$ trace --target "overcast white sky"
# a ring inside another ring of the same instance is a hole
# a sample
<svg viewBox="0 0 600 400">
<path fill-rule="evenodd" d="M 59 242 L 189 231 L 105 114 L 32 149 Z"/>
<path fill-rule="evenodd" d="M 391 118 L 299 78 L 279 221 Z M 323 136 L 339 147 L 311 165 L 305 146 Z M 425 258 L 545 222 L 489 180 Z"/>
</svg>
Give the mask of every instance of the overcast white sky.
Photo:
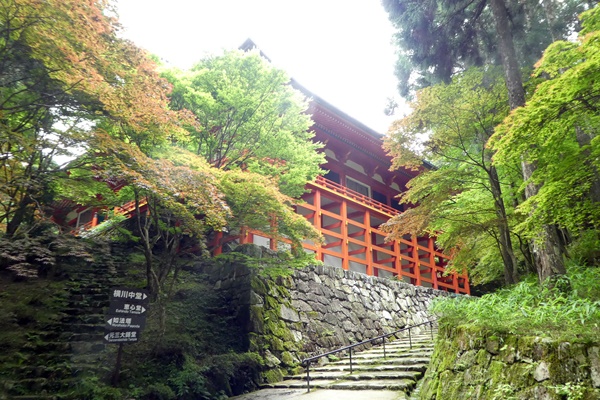
<svg viewBox="0 0 600 400">
<path fill-rule="evenodd" d="M 377 131 L 385 133 L 392 119 L 382 114 L 388 97 L 398 98 L 394 74 L 395 50 L 391 43 L 393 29 L 379 0 L 116 0 L 121 23 L 125 28 L 124 35 L 140 46 L 157 55 L 173 66 L 188 68 L 205 54 L 236 48 L 249 38 L 279 67 L 285 70 L 301 84 L 333 105 Z"/>
</svg>

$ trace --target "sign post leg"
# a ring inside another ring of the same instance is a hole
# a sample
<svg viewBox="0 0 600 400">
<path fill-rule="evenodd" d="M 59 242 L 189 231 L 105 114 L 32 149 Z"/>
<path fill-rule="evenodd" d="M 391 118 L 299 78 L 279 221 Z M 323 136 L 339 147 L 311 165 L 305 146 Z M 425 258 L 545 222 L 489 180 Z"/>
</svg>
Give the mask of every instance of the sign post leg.
<svg viewBox="0 0 600 400">
<path fill-rule="evenodd" d="M 115 369 L 112 376 L 111 383 L 113 387 L 117 386 L 119 382 L 119 378 L 121 366 L 123 349 L 123 343 L 120 343 L 118 348 L 116 362 Z"/>
</svg>

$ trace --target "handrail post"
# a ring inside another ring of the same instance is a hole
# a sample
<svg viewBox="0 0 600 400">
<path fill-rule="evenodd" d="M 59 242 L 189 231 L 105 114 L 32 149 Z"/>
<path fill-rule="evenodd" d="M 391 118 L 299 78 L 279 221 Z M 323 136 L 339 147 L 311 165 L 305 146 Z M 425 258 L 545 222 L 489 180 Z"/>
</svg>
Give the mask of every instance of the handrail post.
<svg viewBox="0 0 600 400">
<path fill-rule="evenodd" d="M 353 372 L 352 357 L 352 347 L 349 348 L 349 353 L 350 369 L 350 374 L 354 373 Z"/>
<path fill-rule="evenodd" d="M 387 358 L 386 353 L 386 345 L 385 347 L 386 342 L 386 338 L 387 337 L 383 336 L 383 348 L 384 358 Z"/>
<path fill-rule="evenodd" d="M 308 361 L 307 364 L 306 374 L 307 380 L 307 393 L 310 392 L 310 377 L 309 373 L 310 369 L 310 361 Z"/>
<path fill-rule="evenodd" d="M 409 339 L 410 349 L 412 349 L 412 343 L 411 332 L 411 328 L 409 328 L 408 331 Z"/>
<path fill-rule="evenodd" d="M 433 327 L 433 322 L 431 321 L 429 322 L 430 326 L 431 336 L 432 340 L 434 340 Z"/>
</svg>

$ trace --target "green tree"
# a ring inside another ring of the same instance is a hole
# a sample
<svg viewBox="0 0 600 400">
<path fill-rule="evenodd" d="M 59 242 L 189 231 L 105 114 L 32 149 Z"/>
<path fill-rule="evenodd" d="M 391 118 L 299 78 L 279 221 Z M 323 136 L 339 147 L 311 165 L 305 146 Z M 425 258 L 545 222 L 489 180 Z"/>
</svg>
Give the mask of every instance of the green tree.
<svg viewBox="0 0 600 400">
<path fill-rule="evenodd" d="M 66 170 L 77 167 L 77 163 L 60 162 L 60 156 L 73 157 L 73 150 L 82 151 L 87 145 L 95 124 L 99 119 L 107 119 L 131 132 L 157 139 L 168 134 L 185 133 L 179 127 L 177 114 L 169 110 L 166 95 L 167 84 L 158 77 L 153 64 L 143 52 L 131 43 L 118 37 L 119 28 L 106 1 L 83 2 L 72 0 L 0 0 L 0 223 L 4 223 L 6 235 L 13 236 L 44 213 L 44 208 L 51 200 L 57 181 L 66 178 Z"/>
<path fill-rule="evenodd" d="M 502 121 L 509 111 L 503 81 L 498 69 L 472 69 L 456 76 L 450 84 L 439 84 L 419 91 L 415 102 L 411 103 L 413 113 L 392 125 L 385 146 L 393 157 L 393 166 L 397 168 L 404 167 L 421 168 L 424 158 L 434 163 L 436 168 L 425 170 L 409 183 L 407 191 L 402 194 L 401 202 L 416 205 L 387 222 L 384 227 L 392 240 L 407 234 L 418 234 L 425 232 L 437 236 L 438 243 L 445 248 L 457 248 L 452 265 L 459 270 L 479 264 L 484 266 L 471 270 L 471 277 L 476 284 L 497 278 L 489 264 L 494 258 L 502 260 L 505 282 L 509 284 L 518 281 L 517 258 L 513 249 L 510 217 L 512 198 L 504 193 L 514 194 L 510 189 L 518 178 L 508 167 L 500 171 L 492 164 L 493 151 L 485 146 L 496 125 Z M 413 145 L 424 137 L 428 137 L 419 147 Z"/>
<path fill-rule="evenodd" d="M 383 0 L 382 3 L 397 31 L 395 37 L 396 43 L 399 49 L 396 71 L 399 81 L 399 90 L 402 96 L 407 96 L 416 88 L 421 88 L 441 82 L 449 82 L 452 76 L 472 66 L 480 66 L 492 64 L 502 65 L 501 55 L 498 51 L 499 37 L 495 25 L 497 16 L 493 8 L 497 6 L 506 10 L 506 22 L 513 39 L 515 54 L 521 66 L 530 67 L 541 55 L 543 50 L 553 41 L 566 38 L 576 26 L 578 14 L 592 5 L 595 1 L 580 1 L 576 0 L 564 1 L 553 0 L 545 2 L 508 0 L 504 1 L 488 0 L 462 0 L 458 1 L 436 0 Z"/>
<path fill-rule="evenodd" d="M 223 229 L 230 214 L 229 208 L 225 202 L 212 167 L 195 155 L 189 165 L 178 165 L 170 159 L 180 157 L 181 149 L 169 148 L 155 149 L 154 157 L 149 157 L 136 146 L 105 134 L 96 134 L 93 149 L 81 159 L 87 159 L 96 169 L 95 178 L 105 181 L 119 182 L 121 189 L 120 203 L 130 200 L 129 221 L 120 219 L 106 221 L 106 226 L 100 226 L 96 234 L 125 234 L 127 239 L 137 242 L 144 255 L 148 288 L 155 300 L 163 293 L 167 294 L 169 288 L 177 279 L 180 257 L 187 252 L 199 254 L 206 250 L 205 238 L 210 231 Z"/>
<path fill-rule="evenodd" d="M 515 110 L 497 130 L 492 142 L 498 150 L 497 160 L 501 163 L 514 163 L 515 154 L 528 154 L 530 163 L 535 163 L 536 167 L 531 179 L 541 189 L 519 207 L 527 217 L 522 226 L 522 230 L 534 236 L 542 224 L 557 224 L 576 234 L 588 229 L 597 230 L 600 222 L 600 176 L 598 172 L 598 127 L 600 123 L 597 104 L 600 91 L 598 82 L 600 71 L 598 67 L 600 62 L 598 40 L 600 36 L 600 8 L 597 7 L 581 15 L 583 28 L 580 33 L 578 42 L 557 41 L 548 48 L 537 65 L 533 75 L 538 78 L 538 84 L 531 98 L 524 107 Z"/>
<path fill-rule="evenodd" d="M 312 123 L 310 117 L 306 112 L 307 104 L 302 95 L 289 85 L 289 79 L 284 72 L 274 67 L 255 52 L 227 51 L 223 55 L 205 58 L 188 71 L 169 70 L 162 74 L 174 85 L 170 105 L 175 109 L 189 109 L 194 115 L 198 125 L 189 128 L 190 140 L 186 143 L 180 143 L 207 160 L 215 167 L 228 170 L 240 168 L 277 178 L 281 191 L 289 195 L 298 196 L 303 193 L 305 184 L 321 172 L 319 165 L 324 163 L 324 156 L 317 151 L 323 146 L 312 141 L 314 134 L 308 129 Z"/>
<path fill-rule="evenodd" d="M 505 84 L 508 92 L 508 102 L 511 110 L 525 105 L 525 95 L 519 63 L 519 31 L 513 21 L 513 2 L 506 0 L 482 0 L 474 2 L 429 1 L 424 8 L 420 2 L 396 0 L 384 3 L 392 19 L 400 30 L 397 36 L 402 40 L 399 45 L 413 44 L 410 48 L 404 47 L 405 70 L 427 75 L 443 80 L 473 64 L 477 65 L 479 56 L 484 53 L 470 50 L 465 30 L 471 28 L 486 12 L 494 26 L 494 38 L 491 55 L 503 67 Z M 546 224 L 541 226 L 531 243 L 540 283 L 551 277 L 566 273 L 563 257 L 563 248 L 555 225 Z M 529 162 L 530 156 L 529 151 L 521 155 L 521 168 L 525 184 L 525 194 L 527 198 L 535 196 L 541 188 L 531 179 L 536 167 L 535 163 Z M 571 19 L 566 14 L 565 18 L 551 20 L 563 25 L 563 34 L 567 35 L 572 27 Z M 547 16 L 539 21 L 549 21 L 549 8 L 540 7 Z M 487 31 L 486 25 L 482 25 L 477 31 L 481 36 Z M 410 76 L 405 74 L 404 80 L 406 89 Z M 420 83 L 426 86 L 431 82 L 426 79 Z M 561 2 L 555 10 L 560 10 L 563 4 L 572 4 Z M 534 19 L 527 19 L 532 27 Z M 582 3 L 583 9 L 589 3 Z M 527 60 L 521 59 L 525 66 Z M 540 45 L 539 52 L 545 47 Z M 478 50 L 484 47 L 475 46 Z M 464 14 L 470 10 L 470 14 Z"/>
</svg>

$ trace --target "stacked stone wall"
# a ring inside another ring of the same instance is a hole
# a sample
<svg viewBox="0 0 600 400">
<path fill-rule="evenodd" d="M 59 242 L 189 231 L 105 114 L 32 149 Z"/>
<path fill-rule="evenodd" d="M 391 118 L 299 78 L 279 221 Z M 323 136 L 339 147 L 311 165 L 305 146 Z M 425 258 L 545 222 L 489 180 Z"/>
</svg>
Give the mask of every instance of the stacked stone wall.
<svg viewBox="0 0 600 400">
<path fill-rule="evenodd" d="M 432 319 L 427 309 L 434 297 L 448 295 L 444 292 L 428 288 L 415 286 L 395 280 L 379 278 L 333 267 L 320 265 L 306 268 L 295 272 L 290 292 L 292 305 L 298 316 L 297 320 L 302 323 L 302 331 L 294 333 L 304 339 L 304 350 L 310 353 L 316 353 L 358 342 L 391 332 L 406 326 L 419 324 Z"/>
<path fill-rule="evenodd" d="M 271 381 L 281 379 L 283 372 L 294 372 L 302 358 L 375 337 L 411 325 L 422 323 L 431 319 L 427 308 L 435 297 L 448 295 L 448 293 L 428 288 L 415 286 L 395 280 L 375 277 L 324 265 L 311 266 L 295 271 L 288 276 L 269 277 L 242 262 L 231 262 L 226 265 L 205 267 L 205 271 L 217 290 L 223 293 L 230 314 L 236 317 L 240 324 L 244 324 L 247 334 L 248 350 L 260 353 L 268 369 L 264 380 Z M 253 245 L 244 245 L 235 250 L 257 258 L 277 259 L 277 254 Z"/>
<path fill-rule="evenodd" d="M 426 375 L 420 393 L 420 400 L 446 400 L 463 399 L 486 400 L 508 399 L 515 400 L 559 400 L 563 399 L 596 400 L 600 399 L 600 348 L 598 343 L 579 343 L 559 342 L 537 337 L 522 337 L 509 334 L 495 334 L 465 327 L 440 327 L 431 363 Z"/>
</svg>

